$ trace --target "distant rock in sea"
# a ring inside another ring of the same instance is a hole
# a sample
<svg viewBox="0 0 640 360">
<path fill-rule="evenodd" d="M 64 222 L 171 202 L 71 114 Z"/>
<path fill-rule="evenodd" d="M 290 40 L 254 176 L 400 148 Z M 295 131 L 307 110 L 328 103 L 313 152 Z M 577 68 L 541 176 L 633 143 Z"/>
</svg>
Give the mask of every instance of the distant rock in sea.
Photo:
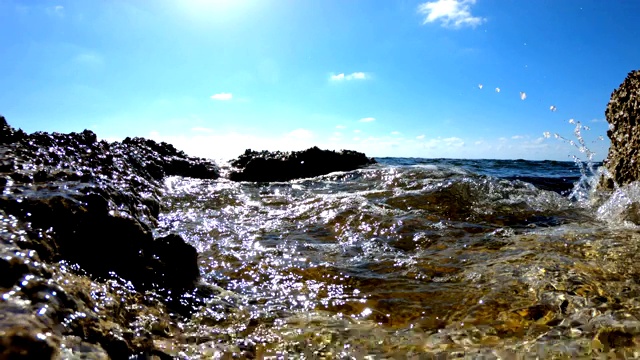
<svg viewBox="0 0 640 360">
<path fill-rule="evenodd" d="M 618 185 L 624 185 L 634 181 L 640 180 L 640 69 L 629 73 L 623 83 L 612 93 L 611 98 L 605 112 L 606 118 L 610 127 L 607 133 L 611 143 L 607 157 L 603 162 L 611 177 L 602 180 L 601 186 L 611 189 L 614 187 L 614 183 Z"/>
<path fill-rule="evenodd" d="M 235 160 L 229 162 L 235 169 L 230 173 L 229 178 L 234 181 L 243 181 L 262 182 L 285 181 L 322 175 L 337 171 L 350 171 L 376 162 L 373 158 L 369 158 L 363 153 L 347 150 L 343 150 L 339 152 L 328 150 L 322 150 L 317 147 L 313 147 L 303 151 L 285 152 L 253 151 L 249 149 Z"/>
</svg>

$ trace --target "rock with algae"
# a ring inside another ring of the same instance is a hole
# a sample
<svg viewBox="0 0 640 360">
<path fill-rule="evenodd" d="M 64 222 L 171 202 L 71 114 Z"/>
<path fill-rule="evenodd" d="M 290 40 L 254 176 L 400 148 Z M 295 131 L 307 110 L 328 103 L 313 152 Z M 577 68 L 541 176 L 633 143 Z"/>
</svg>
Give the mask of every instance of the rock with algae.
<svg viewBox="0 0 640 360">
<path fill-rule="evenodd" d="M 607 133 L 611 143 L 607 157 L 604 164 L 611 177 L 602 180 L 601 187 L 612 189 L 614 184 L 624 185 L 640 179 L 640 69 L 629 73 L 623 83 L 612 93 L 605 115 L 610 127 Z"/>
</svg>

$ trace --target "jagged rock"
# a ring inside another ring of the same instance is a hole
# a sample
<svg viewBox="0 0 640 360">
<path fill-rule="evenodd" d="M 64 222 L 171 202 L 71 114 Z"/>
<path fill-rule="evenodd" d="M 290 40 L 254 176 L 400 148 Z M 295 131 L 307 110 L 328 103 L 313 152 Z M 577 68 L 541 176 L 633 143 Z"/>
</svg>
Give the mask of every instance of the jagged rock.
<svg viewBox="0 0 640 360">
<path fill-rule="evenodd" d="M 327 150 L 321 150 L 317 146 L 303 151 L 285 152 L 253 151 L 249 149 L 235 160 L 229 162 L 235 169 L 230 173 L 229 178 L 234 181 L 250 181 L 257 182 L 288 181 L 294 179 L 312 177 L 326 174 L 336 171 L 350 171 L 368 165 L 376 163 L 373 158 L 369 158 L 364 154 L 356 151 L 344 150 L 339 152 Z"/>
<path fill-rule="evenodd" d="M 618 185 L 624 185 L 640 179 L 640 69 L 629 73 L 623 83 L 612 93 L 610 101 L 606 109 L 605 114 L 610 127 L 607 133 L 611 143 L 607 157 L 604 164 L 611 177 L 603 179 L 601 186 L 610 189 L 614 187 L 614 183 Z"/>
<path fill-rule="evenodd" d="M 82 269 L 97 278 L 107 278 L 113 273 L 132 282 L 136 286 L 143 289 L 162 288 L 175 293 L 192 289 L 199 275 L 195 250 L 178 236 L 153 240 L 151 233 L 160 210 L 159 199 L 162 178 L 173 175 L 214 179 L 219 176 L 219 169 L 215 164 L 204 159 L 190 157 L 168 144 L 140 138 L 128 138 L 121 142 L 110 143 L 99 141 L 94 133 L 88 130 L 78 133 L 63 134 L 38 132 L 28 135 L 9 126 L 4 118 L 0 116 L 0 190 L 4 191 L 0 199 L 0 208 L 22 221 L 29 240 L 16 242 L 22 248 L 36 250 L 44 261 L 66 260 L 80 265 Z"/>
<path fill-rule="evenodd" d="M 184 314 L 194 310 L 188 294 L 197 292 L 196 285 L 199 274 L 196 249 L 177 235 L 154 238 L 152 234 L 160 212 L 160 198 L 164 177 L 173 175 L 209 179 L 219 178 L 219 169 L 212 161 L 188 156 L 171 145 L 141 138 L 128 138 L 121 142 L 101 142 L 90 130 L 67 134 L 38 132 L 29 134 L 13 129 L 0 115 L 0 295 L 0 358 L 62 358 L 60 343 L 75 347 L 73 352 L 88 353 L 93 357 L 129 358 L 133 356 L 164 355 L 153 345 L 151 327 L 131 329 L 131 323 L 140 320 L 171 322 L 170 314 Z M 146 290 L 152 290 L 157 298 L 144 296 Z"/>
</svg>

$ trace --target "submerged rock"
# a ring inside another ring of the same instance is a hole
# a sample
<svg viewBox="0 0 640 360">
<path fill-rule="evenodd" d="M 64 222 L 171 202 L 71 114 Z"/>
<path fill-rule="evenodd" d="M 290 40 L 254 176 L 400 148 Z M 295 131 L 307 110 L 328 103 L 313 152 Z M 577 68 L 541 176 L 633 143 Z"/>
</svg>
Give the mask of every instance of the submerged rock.
<svg viewBox="0 0 640 360">
<path fill-rule="evenodd" d="M 235 169 L 230 173 L 229 178 L 234 181 L 270 182 L 275 181 L 285 181 L 322 175 L 337 171 L 350 171 L 376 162 L 373 158 L 369 158 L 363 153 L 347 150 L 338 151 L 322 150 L 317 147 L 313 147 L 303 151 L 285 152 L 253 151 L 249 149 L 235 160 L 229 162 Z"/>
<path fill-rule="evenodd" d="M 629 73 L 623 83 L 612 93 L 610 101 L 606 109 L 605 114 L 610 127 L 607 133 L 611 143 L 604 165 L 611 177 L 602 180 L 601 186 L 611 189 L 615 184 L 624 185 L 634 181 L 640 180 L 640 69 Z"/>
</svg>

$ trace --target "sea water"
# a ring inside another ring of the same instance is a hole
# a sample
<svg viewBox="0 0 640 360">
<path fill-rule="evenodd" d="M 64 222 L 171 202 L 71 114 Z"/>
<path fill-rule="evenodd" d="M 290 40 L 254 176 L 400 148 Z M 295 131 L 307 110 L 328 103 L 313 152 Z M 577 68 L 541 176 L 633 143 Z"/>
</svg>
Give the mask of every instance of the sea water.
<svg viewBox="0 0 640 360">
<path fill-rule="evenodd" d="M 194 316 L 180 324 L 181 333 L 159 345 L 170 353 L 191 358 L 255 357 L 288 358 L 377 359 L 428 356 L 501 358 L 528 357 L 588 357 L 611 352 L 623 356 L 640 356 L 640 234 L 637 230 L 640 188 L 634 185 L 599 194 L 592 181 L 584 181 L 585 169 L 574 162 L 509 160 L 471 160 L 400 158 L 378 158 L 378 164 L 361 169 L 287 182 L 263 183 L 237 183 L 226 180 L 197 180 L 175 177 L 166 179 L 165 208 L 159 219 L 158 234 L 178 233 L 199 250 L 202 281 L 216 291 Z"/>
</svg>

